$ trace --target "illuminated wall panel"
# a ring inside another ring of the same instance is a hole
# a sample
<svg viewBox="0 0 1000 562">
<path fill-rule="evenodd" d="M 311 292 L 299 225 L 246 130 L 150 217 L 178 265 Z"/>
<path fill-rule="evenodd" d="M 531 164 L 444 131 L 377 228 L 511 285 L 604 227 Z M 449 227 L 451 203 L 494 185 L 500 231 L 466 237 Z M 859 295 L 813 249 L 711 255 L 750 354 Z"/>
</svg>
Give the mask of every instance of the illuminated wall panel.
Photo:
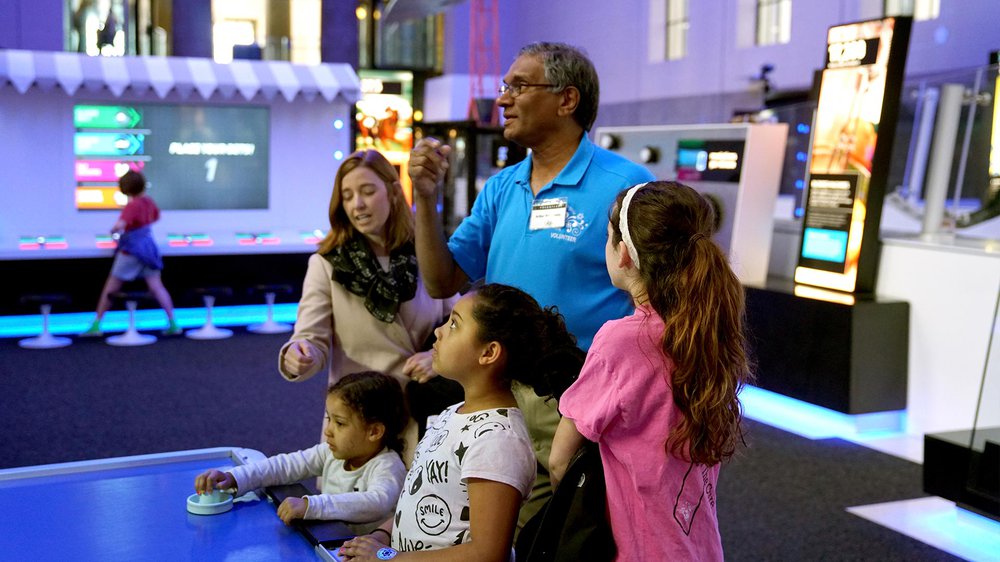
<svg viewBox="0 0 1000 562">
<path fill-rule="evenodd" d="M 847 292 L 873 292 L 878 255 L 878 232 L 896 120 L 911 20 L 900 16 L 831 27 L 827 39 L 827 62 L 823 72 L 807 180 L 808 191 L 798 263 L 795 272 L 795 282 Z"/>
</svg>

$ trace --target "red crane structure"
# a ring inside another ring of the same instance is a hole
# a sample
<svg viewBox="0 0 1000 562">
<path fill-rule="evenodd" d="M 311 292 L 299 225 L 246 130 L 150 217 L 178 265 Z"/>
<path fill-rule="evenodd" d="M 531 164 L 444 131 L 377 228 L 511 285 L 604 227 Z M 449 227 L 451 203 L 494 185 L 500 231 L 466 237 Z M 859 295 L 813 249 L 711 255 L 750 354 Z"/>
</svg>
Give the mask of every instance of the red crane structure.
<svg viewBox="0 0 1000 562">
<path fill-rule="evenodd" d="M 469 118 L 481 124 L 499 125 L 499 112 L 496 103 L 500 72 L 499 15 L 499 0 L 470 0 L 469 72 L 470 72 Z"/>
</svg>

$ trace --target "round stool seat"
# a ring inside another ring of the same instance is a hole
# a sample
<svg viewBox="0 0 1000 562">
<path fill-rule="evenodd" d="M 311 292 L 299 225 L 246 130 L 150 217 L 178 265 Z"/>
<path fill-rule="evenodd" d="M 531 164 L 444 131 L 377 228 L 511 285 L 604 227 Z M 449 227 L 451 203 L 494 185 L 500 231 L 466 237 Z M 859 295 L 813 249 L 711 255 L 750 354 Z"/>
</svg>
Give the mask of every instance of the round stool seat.
<svg viewBox="0 0 1000 562">
<path fill-rule="evenodd" d="M 293 290 L 291 286 L 287 284 L 260 284 L 251 287 L 250 292 L 254 294 L 262 294 L 265 296 L 266 308 L 266 320 L 261 323 L 250 324 L 247 328 L 248 331 L 261 334 L 272 334 L 289 332 L 293 329 L 292 326 L 286 323 L 276 322 L 273 318 L 273 308 L 277 294 L 283 294 L 284 295 L 291 294 Z"/>
<path fill-rule="evenodd" d="M 52 292 L 50 293 L 33 293 L 25 294 L 20 297 L 21 304 L 28 305 L 40 305 L 47 304 L 51 305 L 58 304 L 68 304 L 72 302 L 68 294 L 57 292 Z"/>
<path fill-rule="evenodd" d="M 113 305 L 124 305 L 131 301 L 138 303 L 140 302 L 155 303 L 156 301 L 154 296 L 147 290 L 120 290 L 122 291 L 113 292 L 108 295 Z"/>
<path fill-rule="evenodd" d="M 108 345 L 119 346 L 137 346 L 153 344 L 157 341 L 156 336 L 149 334 L 140 334 L 136 328 L 135 314 L 139 302 L 156 300 L 148 291 L 120 291 L 109 294 L 109 298 L 113 304 L 123 304 L 129 313 L 129 324 L 127 330 L 122 334 L 108 337 L 104 340 Z"/>
<path fill-rule="evenodd" d="M 211 296 L 217 298 L 221 298 L 232 297 L 233 291 L 231 287 L 225 286 L 205 286 L 203 287 L 196 287 L 191 289 L 192 294 L 203 297 L 206 296 Z"/>
<path fill-rule="evenodd" d="M 287 284 L 258 284 L 250 287 L 251 292 L 258 294 L 263 294 L 269 292 L 277 294 L 289 294 L 293 291 L 291 285 Z"/>
<path fill-rule="evenodd" d="M 49 318 L 52 306 L 56 304 L 68 304 L 72 301 L 66 293 L 33 293 L 20 296 L 20 302 L 25 305 L 39 305 L 42 318 L 42 332 L 37 336 L 17 341 L 20 347 L 30 349 L 45 349 L 65 347 L 72 343 L 72 339 L 52 335 L 49 329 Z"/>
<path fill-rule="evenodd" d="M 203 301 L 206 312 L 206 320 L 204 325 L 197 329 L 186 331 L 184 335 L 188 338 L 198 340 L 209 340 L 230 338 L 233 334 L 232 330 L 217 327 L 214 323 L 213 318 L 213 309 L 216 298 L 225 298 L 233 296 L 233 291 L 230 287 L 224 286 L 205 286 L 195 288 L 191 290 L 192 293 L 201 297 Z"/>
</svg>

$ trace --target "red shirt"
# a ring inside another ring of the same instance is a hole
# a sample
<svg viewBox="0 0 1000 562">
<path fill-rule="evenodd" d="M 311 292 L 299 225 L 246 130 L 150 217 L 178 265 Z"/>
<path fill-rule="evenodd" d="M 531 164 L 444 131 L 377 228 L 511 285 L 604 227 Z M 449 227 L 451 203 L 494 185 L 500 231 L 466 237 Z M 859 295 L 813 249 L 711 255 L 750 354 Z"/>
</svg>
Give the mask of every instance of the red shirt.
<svg viewBox="0 0 1000 562">
<path fill-rule="evenodd" d="M 119 218 L 125 223 L 125 230 L 128 231 L 146 226 L 158 220 L 160 212 L 156 204 L 150 197 L 143 195 L 139 195 L 131 198 L 127 205 L 124 207 Z"/>
</svg>

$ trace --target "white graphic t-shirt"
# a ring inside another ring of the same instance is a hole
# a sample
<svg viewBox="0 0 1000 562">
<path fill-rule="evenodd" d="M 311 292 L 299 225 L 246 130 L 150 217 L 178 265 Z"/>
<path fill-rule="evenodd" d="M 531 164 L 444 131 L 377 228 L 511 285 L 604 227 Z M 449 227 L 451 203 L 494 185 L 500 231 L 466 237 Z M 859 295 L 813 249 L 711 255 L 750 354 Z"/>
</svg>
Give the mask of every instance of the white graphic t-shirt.
<svg viewBox="0 0 1000 562">
<path fill-rule="evenodd" d="M 439 415 L 418 444 L 397 505 L 394 521 L 392 546 L 401 551 L 441 549 L 471 541 L 467 479 L 476 478 L 504 483 L 516 488 L 526 499 L 536 477 L 536 461 L 522 413 L 518 408 L 491 409 L 464 414 L 457 411 L 463 404 L 455 404 Z"/>
</svg>

